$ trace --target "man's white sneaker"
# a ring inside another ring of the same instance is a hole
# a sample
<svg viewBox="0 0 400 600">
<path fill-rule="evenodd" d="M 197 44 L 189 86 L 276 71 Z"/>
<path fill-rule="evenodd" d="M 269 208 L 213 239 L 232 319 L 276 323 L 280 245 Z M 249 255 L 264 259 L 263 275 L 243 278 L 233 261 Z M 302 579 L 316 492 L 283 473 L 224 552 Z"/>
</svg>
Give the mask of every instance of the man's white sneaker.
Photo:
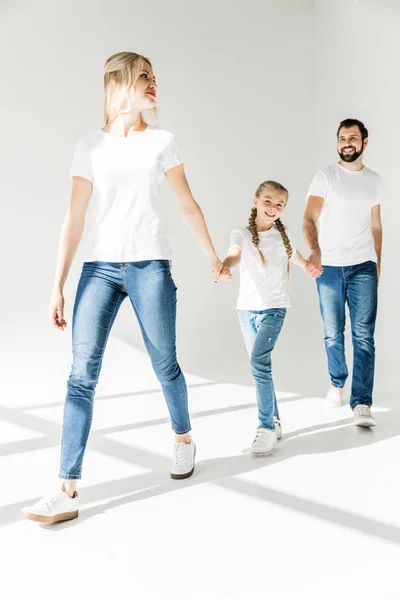
<svg viewBox="0 0 400 600">
<path fill-rule="evenodd" d="M 78 495 L 76 492 L 74 497 L 72 498 L 64 491 L 57 489 L 52 495 L 44 497 L 32 506 L 26 507 L 22 510 L 24 517 L 30 520 L 45 523 L 54 523 L 69 520 L 78 517 Z"/>
<path fill-rule="evenodd" d="M 331 385 L 325 399 L 326 405 L 329 408 L 337 408 L 343 405 L 343 388 L 336 387 Z"/>
<path fill-rule="evenodd" d="M 277 438 L 278 442 L 281 438 L 282 440 L 282 429 L 281 422 L 276 419 L 274 420 L 276 435 L 277 433 Z"/>
<path fill-rule="evenodd" d="M 171 474 L 171 479 L 184 479 L 189 477 L 194 473 L 195 463 L 196 447 L 194 442 L 192 439 L 189 444 L 184 442 L 179 442 L 175 443 L 172 463 Z"/>
<path fill-rule="evenodd" d="M 354 424 L 358 426 L 365 427 L 372 427 L 376 425 L 376 422 L 374 418 L 371 413 L 370 407 L 367 405 L 359 404 L 353 409 L 354 415 Z"/>
<path fill-rule="evenodd" d="M 278 439 L 276 430 L 272 430 L 264 428 L 259 427 L 256 432 L 256 435 L 251 447 L 251 453 L 256 455 L 260 455 L 269 453 L 277 443 Z"/>
</svg>

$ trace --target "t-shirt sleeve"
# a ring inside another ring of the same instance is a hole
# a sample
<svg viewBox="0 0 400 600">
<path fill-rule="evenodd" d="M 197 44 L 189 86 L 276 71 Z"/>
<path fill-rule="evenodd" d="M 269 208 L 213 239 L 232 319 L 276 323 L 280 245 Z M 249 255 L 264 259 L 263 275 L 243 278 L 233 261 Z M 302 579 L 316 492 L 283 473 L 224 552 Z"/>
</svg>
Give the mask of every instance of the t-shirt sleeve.
<svg viewBox="0 0 400 600">
<path fill-rule="evenodd" d="M 378 175 L 377 188 L 377 192 L 375 201 L 373 202 L 373 206 L 379 205 L 383 203 L 382 202 L 384 198 L 384 187 L 382 179 Z"/>
<path fill-rule="evenodd" d="M 228 252 L 228 255 L 232 250 L 237 249 L 243 250 L 243 247 L 244 237 L 241 231 L 237 229 L 236 229 L 232 231 L 230 239 L 230 244 Z"/>
<path fill-rule="evenodd" d="M 91 154 L 89 149 L 85 143 L 80 140 L 76 145 L 75 150 L 73 156 L 70 172 L 71 177 L 75 176 L 82 177 L 88 180 L 93 184 L 93 171 L 92 167 Z"/>
<path fill-rule="evenodd" d="M 328 190 L 328 182 L 326 174 L 320 170 L 314 177 L 309 188 L 307 193 L 306 200 L 307 201 L 309 196 L 317 196 L 323 198 L 326 202 Z"/>
<path fill-rule="evenodd" d="M 168 170 L 181 164 L 183 164 L 183 159 L 181 151 L 177 142 L 174 135 L 172 133 L 170 143 L 166 149 L 164 153 L 163 160 L 163 164 L 164 172 L 167 172 Z"/>
</svg>

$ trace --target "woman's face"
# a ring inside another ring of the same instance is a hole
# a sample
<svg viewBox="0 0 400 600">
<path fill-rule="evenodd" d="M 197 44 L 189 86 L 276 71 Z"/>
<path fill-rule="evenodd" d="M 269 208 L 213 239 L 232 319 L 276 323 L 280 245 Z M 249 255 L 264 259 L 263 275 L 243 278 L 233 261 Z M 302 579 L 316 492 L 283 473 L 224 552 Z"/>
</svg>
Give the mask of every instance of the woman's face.
<svg viewBox="0 0 400 600">
<path fill-rule="evenodd" d="M 158 88 L 152 68 L 148 63 L 145 63 L 137 81 L 136 82 L 133 89 L 133 94 L 132 101 L 135 107 L 141 110 L 149 110 L 155 107 L 156 103 L 157 89 Z"/>
</svg>

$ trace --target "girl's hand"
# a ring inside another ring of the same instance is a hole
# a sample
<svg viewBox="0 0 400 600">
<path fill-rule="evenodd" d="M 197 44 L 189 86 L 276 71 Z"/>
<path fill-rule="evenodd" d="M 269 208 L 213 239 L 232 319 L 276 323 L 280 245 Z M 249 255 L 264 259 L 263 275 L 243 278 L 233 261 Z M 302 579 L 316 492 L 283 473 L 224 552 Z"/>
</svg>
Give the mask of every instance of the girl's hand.
<svg viewBox="0 0 400 600">
<path fill-rule="evenodd" d="M 50 303 L 48 311 L 49 318 L 52 324 L 58 329 L 63 331 L 66 328 L 67 324 L 64 318 L 64 305 L 65 303 L 63 294 L 59 291 L 53 293 Z"/>
<path fill-rule="evenodd" d="M 229 281 L 232 279 L 232 275 L 230 270 L 228 267 L 224 266 L 223 267 L 218 277 L 217 281 Z"/>
<path fill-rule="evenodd" d="M 309 263 L 307 260 L 304 266 L 304 270 L 312 279 L 316 279 L 317 278 L 322 274 L 323 270 L 322 266 L 320 265 L 319 267 Z"/>
</svg>

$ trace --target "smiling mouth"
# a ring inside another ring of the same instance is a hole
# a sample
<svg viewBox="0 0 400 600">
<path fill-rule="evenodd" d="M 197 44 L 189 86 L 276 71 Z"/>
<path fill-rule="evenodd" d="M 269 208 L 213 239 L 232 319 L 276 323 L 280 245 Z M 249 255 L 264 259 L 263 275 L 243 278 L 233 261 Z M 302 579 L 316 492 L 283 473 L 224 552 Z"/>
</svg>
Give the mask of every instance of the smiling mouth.
<svg viewBox="0 0 400 600">
<path fill-rule="evenodd" d="M 274 218 L 276 216 L 274 214 L 272 215 L 266 212 L 265 211 L 265 215 L 270 218 Z"/>
</svg>

